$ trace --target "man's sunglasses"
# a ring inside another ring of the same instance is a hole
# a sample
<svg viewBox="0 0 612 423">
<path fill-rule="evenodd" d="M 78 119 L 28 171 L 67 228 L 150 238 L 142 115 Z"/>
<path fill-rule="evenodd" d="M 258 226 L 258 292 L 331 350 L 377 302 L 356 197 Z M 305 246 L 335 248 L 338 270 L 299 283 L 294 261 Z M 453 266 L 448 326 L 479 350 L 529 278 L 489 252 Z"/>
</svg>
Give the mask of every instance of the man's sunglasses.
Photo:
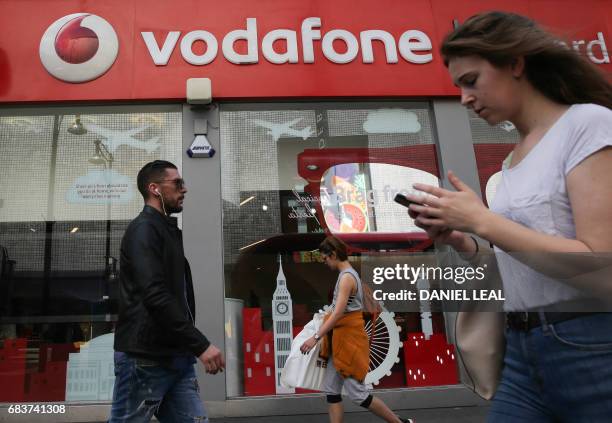
<svg viewBox="0 0 612 423">
<path fill-rule="evenodd" d="M 174 183 L 176 188 L 179 189 L 185 188 L 186 182 L 183 178 L 178 178 L 176 179 L 167 179 L 158 181 L 158 183 L 165 182 L 172 182 Z"/>
</svg>

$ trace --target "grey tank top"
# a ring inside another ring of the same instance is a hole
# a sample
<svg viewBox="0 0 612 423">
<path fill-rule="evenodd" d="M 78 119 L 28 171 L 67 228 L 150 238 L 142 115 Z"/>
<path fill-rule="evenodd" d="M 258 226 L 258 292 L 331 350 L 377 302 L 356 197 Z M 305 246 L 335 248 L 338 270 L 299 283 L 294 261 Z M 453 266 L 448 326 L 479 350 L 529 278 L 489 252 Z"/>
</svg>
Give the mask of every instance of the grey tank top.
<svg viewBox="0 0 612 423">
<path fill-rule="evenodd" d="M 333 310 L 335 307 L 337 298 L 339 290 L 339 284 L 342 277 L 344 273 L 348 273 L 352 275 L 355 279 L 357 283 L 357 291 L 355 295 L 350 295 L 347 303 L 344 312 L 347 313 L 364 309 L 363 308 L 363 298 L 361 281 L 359 276 L 357 272 L 351 267 L 347 269 L 340 272 L 335 286 L 333 297 L 333 301 L 331 307 Z"/>
</svg>

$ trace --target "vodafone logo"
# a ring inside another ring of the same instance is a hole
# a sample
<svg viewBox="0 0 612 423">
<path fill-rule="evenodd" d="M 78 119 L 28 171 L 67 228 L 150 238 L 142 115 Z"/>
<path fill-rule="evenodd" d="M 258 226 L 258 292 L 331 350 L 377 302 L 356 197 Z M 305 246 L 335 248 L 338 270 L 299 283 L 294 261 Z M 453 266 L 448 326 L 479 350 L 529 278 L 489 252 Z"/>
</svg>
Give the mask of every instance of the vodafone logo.
<svg viewBox="0 0 612 423">
<path fill-rule="evenodd" d="M 41 40 L 39 51 L 41 62 L 48 72 L 55 77 L 63 81 L 77 83 L 89 81 L 97 78 L 106 72 L 114 63 L 118 54 L 118 40 L 115 30 L 106 20 L 98 16 L 86 13 L 76 13 L 61 18 L 54 22 L 46 31 Z"/>
</svg>

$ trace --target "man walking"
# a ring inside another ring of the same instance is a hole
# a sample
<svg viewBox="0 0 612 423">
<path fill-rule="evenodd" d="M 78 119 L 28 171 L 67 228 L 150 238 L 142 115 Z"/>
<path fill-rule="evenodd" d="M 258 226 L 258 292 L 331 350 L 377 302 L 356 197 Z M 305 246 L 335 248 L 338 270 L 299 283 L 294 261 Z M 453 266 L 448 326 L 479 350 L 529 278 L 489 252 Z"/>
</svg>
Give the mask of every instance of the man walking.
<svg viewBox="0 0 612 423">
<path fill-rule="evenodd" d="M 197 356 L 204 365 L 207 373 L 216 374 L 226 366 L 220 350 L 210 343 L 195 326 L 195 309 L 192 280 L 188 262 L 184 256 L 182 234 L 170 214 L 181 212 L 187 188 L 175 165 L 166 161 L 158 160 L 147 164 L 137 174 L 137 186 L 145 201 L 144 210 L 129 224 L 121 243 L 120 289 L 120 309 L 115 334 L 115 381 L 110 423 L 127 422 L 148 422 L 154 414 L 160 422 L 209 422 L 200 396 L 194 366 Z"/>
</svg>

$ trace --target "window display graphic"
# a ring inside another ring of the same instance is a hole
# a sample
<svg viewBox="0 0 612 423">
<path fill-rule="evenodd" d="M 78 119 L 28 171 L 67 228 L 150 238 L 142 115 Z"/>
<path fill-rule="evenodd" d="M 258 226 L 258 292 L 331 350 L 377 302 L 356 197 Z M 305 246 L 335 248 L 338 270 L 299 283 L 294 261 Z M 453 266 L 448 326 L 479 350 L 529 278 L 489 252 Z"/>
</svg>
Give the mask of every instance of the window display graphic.
<svg viewBox="0 0 612 423">
<path fill-rule="evenodd" d="M 0 401 L 4 402 L 21 401 L 25 401 L 25 394 L 24 390 L 25 380 L 25 355 L 27 344 L 27 340 L 22 337 L 17 339 L 5 340 L 0 351 L 0 372 L 3 376 L 3 382 L 0 386 Z"/>
<path fill-rule="evenodd" d="M 160 137 L 156 136 L 142 141 L 133 137 L 136 135 L 150 128 L 150 125 L 144 125 L 133 129 L 122 131 L 113 130 L 94 124 L 88 123 L 84 127 L 89 131 L 100 136 L 104 141 L 105 145 L 111 153 L 115 153 L 118 148 L 123 145 L 138 149 L 144 150 L 149 153 L 159 149 L 160 145 L 159 143 Z"/>
<path fill-rule="evenodd" d="M 279 124 L 259 119 L 254 119 L 250 120 L 256 125 L 268 129 L 267 133 L 272 136 L 275 142 L 279 140 L 284 135 L 291 137 L 300 137 L 305 140 L 312 136 L 313 132 L 310 126 L 308 126 L 302 129 L 296 129 L 292 127 L 304 119 L 301 118 L 297 118 L 285 123 Z"/>
<path fill-rule="evenodd" d="M 369 222 L 366 200 L 367 191 L 366 187 L 365 174 L 360 172 L 359 165 L 355 163 L 336 165 L 332 171 L 326 172 L 321 186 L 321 202 L 326 223 L 331 231 L 345 233 L 368 232 Z M 326 195 L 332 192 L 336 195 Z"/>
<path fill-rule="evenodd" d="M 262 330 L 262 317 L 260 308 L 243 308 L 243 329 L 244 383 L 244 396 L 269 395 L 275 393 L 275 377 L 271 374 L 274 370 L 273 336 L 271 332 Z"/>
<path fill-rule="evenodd" d="M 114 382 L 113 344 L 114 334 L 109 333 L 93 339 L 89 342 L 81 345 L 80 351 L 77 343 L 53 344 L 40 344 L 35 348 L 23 338 L 4 340 L 4 344 L 0 351 L 0 372 L 3 382 L 0 386 L 0 402 L 76 401 L 111 401 Z M 36 355 L 32 357 L 34 350 Z"/>
<path fill-rule="evenodd" d="M 293 314 L 292 303 L 291 296 L 287 288 L 285 275 L 283 273 L 281 256 L 279 254 L 278 258 L 279 268 L 276 288 L 273 295 L 272 307 L 273 319 L 275 362 L 275 385 L 277 394 L 294 393 L 294 389 L 286 388 L 282 386 L 280 382 L 281 372 L 291 351 Z"/>
<path fill-rule="evenodd" d="M 241 375 L 232 379 L 237 386 L 228 397 L 273 395 L 285 392 L 277 385 L 279 365 L 284 362 L 279 330 L 284 323 L 294 337 L 316 312 L 328 303 L 336 276 L 318 258 L 317 247 L 327 234 L 334 233 L 350 246 L 350 259 L 357 271 L 371 257 L 398 251 L 409 255 L 435 250 L 431 240 L 408 216 L 405 208 L 392 200 L 397 192 L 408 194 L 415 182 L 440 185 L 438 161 L 430 108 L 424 103 L 397 103 L 281 104 L 242 108 L 236 105 L 221 108 L 220 123 L 222 141 L 225 147 L 221 152 L 223 184 L 222 192 L 226 298 L 243 300 L 244 307 L 237 317 L 242 323 L 242 335 L 238 340 L 243 355 L 228 362 L 228 368 L 235 368 Z M 374 324 L 367 323 L 367 333 L 372 337 L 371 362 L 367 381 L 375 389 L 386 389 L 457 384 L 458 376 L 453 346 L 447 343 L 445 315 L 427 301 L 419 312 L 383 313 Z M 282 270 L 286 288 L 291 289 L 290 303 L 281 303 L 278 254 L 283 256 Z M 292 313 L 291 321 L 280 321 L 287 313 Z M 305 392 L 298 388 L 296 394 Z"/>
<path fill-rule="evenodd" d="M 42 126 L 31 118 L 27 117 L 8 117 L 0 121 L 0 127 L 4 133 L 13 130 L 17 133 L 22 133 L 34 135 L 40 135 L 43 131 Z"/>
<path fill-rule="evenodd" d="M 386 163 L 343 163 L 329 167 L 322 175 L 320 187 L 320 196 L 314 197 L 315 201 L 319 197 L 326 227 L 333 233 L 388 233 L 423 232 L 421 228 L 416 227 L 411 220 L 407 219 L 405 208 L 394 203 L 393 198 L 396 193 L 409 193 L 413 184 L 417 182 L 437 186 L 441 183 L 435 175 L 418 169 Z M 309 153 L 311 158 L 316 153 Z M 303 158 L 308 159 L 305 153 Z"/>
<path fill-rule="evenodd" d="M 400 384 L 411 387 L 416 387 L 458 384 L 458 376 L 454 345 L 447 343 L 444 333 L 435 333 L 428 336 L 422 332 L 411 332 L 406 335 L 405 342 L 400 340 L 400 328 L 395 322 L 394 313 L 382 312 L 374 327 L 371 322 L 366 322 L 366 331 L 369 337 L 373 336 L 370 352 L 370 368 L 365 380 L 366 383 L 386 387 L 385 378 L 392 384 L 400 378 Z M 243 313 L 244 336 L 243 341 L 244 363 L 244 396 L 272 395 L 276 393 L 290 393 L 279 391 L 276 385 L 277 378 L 273 374 L 277 360 L 274 348 L 275 343 L 272 331 L 262 331 L 262 312 L 260 308 L 244 308 Z M 301 331 L 304 327 L 293 327 L 292 334 L 294 336 Z M 295 393 L 304 393 L 304 390 L 296 389 Z M 404 366 L 394 368 L 402 362 Z M 400 358 L 400 347 L 403 351 Z"/>
<path fill-rule="evenodd" d="M 327 148 L 323 150 L 305 149 L 298 155 L 297 162 L 298 173 L 308 183 L 304 188 L 306 195 L 316 200 L 311 203 L 325 230 L 339 234 L 356 234 L 366 239 L 370 234 L 377 233 L 387 237 L 422 232 L 406 214 L 405 208 L 392 201 L 396 193 L 406 194 L 411 192 L 413 184 L 418 182 L 436 186 L 440 184 L 435 156 L 435 146 L 423 144 L 410 146 L 378 149 L 368 148 Z"/>
<path fill-rule="evenodd" d="M 111 202 L 121 204 L 129 203 L 132 199 L 133 195 L 132 182 L 129 177 L 120 174 L 116 171 L 111 169 L 103 170 L 92 170 L 86 175 L 78 177 L 66 193 L 66 199 L 67 203 L 104 204 Z"/>
<path fill-rule="evenodd" d="M 261 308 L 244 308 L 242 316 L 243 322 L 243 333 L 244 379 L 244 395 L 249 396 L 272 395 L 276 393 L 276 388 L 277 376 L 273 374 L 275 371 L 275 363 L 274 336 L 272 331 L 264 331 L 262 328 L 262 312 Z M 304 327 L 293 327 L 292 332 L 292 336 L 296 336 Z M 300 389 L 295 391 L 299 393 Z"/>
<path fill-rule="evenodd" d="M 79 352 L 70 353 L 67 365 L 66 390 L 66 401 L 74 401 L 97 400 L 109 401 L 112 400 L 113 387 L 115 378 L 114 373 L 113 347 L 114 337 L 114 333 L 110 333 L 97 337 L 82 346 Z"/>
<path fill-rule="evenodd" d="M 365 383 L 378 385 L 381 379 L 385 376 L 391 376 L 391 370 L 394 365 L 400 361 L 398 356 L 401 345 L 399 335 L 401 328 L 397 326 L 393 318 L 395 313 L 386 312 L 382 312 L 373 325 L 371 321 L 366 322 L 366 332 L 370 340 L 370 361 L 368 374 L 366 376 Z"/>
<path fill-rule="evenodd" d="M 424 299 L 420 299 L 419 307 L 421 319 L 421 326 L 425 339 L 429 340 L 433 333 L 433 329 L 432 314 L 429 310 L 430 310 L 430 306 L 429 301 Z M 422 278 L 417 280 L 417 288 L 420 290 L 429 290 L 430 286 L 429 281 Z"/>
<path fill-rule="evenodd" d="M 403 344 L 403 350 L 405 366 L 405 375 L 406 385 L 412 387 L 419 387 L 441 385 L 451 385 L 459 383 L 457 371 L 457 366 L 454 348 L 454 345 L 447 343 L 445 335 L 440 333 L 435 333 L 428 338 L 424 333 L 418 332 L 408 333 L 407 340 Z"/>
<path fill-rule="evenodd" d="M 0 349 L 0 375 L 2 375 L 2 384 L 0 384 L 0 402 L 27 402 L 50 401 L 65 401 L 66 378 L 68 355 L 78 349 L 73 343 L 59 344 L 40 343 L 35 349 L 24 337 L 16 339 L 5 339 Z"/>
<path fill-rule="evenodd" d="M 368 112 L 366 119 L 363 124 L 363 130 L 370 134 L 381 134 L 416 133 L 420 132 L 422 127 L 418 117 L 415 113 L 407 110 L 391 108 L 387 109 L 384 108 Z"/>
<path fill-rule="evenodd" d="M 0 168 L 0 356 L 0 402 L 19 403 L 99 401 L 110 403 L 114 378 L 112 338 L 119 302 L 119 263 L 121 239 L 128 224 L 142 209 L 142 199 L 137 191 L 136 178 L 139 169 L 147 162 L 158 159 L 168 160 L 182 167 L 182 111 L 179 105 L 108 106 L 102 111 L 84 104 L 71 110 L 49 107 L 28 115 L 19 114 L 31 110 L 15 111 L 15 116 L 0 116 L 0 154 L 7 159 Z"/>
</svg>

